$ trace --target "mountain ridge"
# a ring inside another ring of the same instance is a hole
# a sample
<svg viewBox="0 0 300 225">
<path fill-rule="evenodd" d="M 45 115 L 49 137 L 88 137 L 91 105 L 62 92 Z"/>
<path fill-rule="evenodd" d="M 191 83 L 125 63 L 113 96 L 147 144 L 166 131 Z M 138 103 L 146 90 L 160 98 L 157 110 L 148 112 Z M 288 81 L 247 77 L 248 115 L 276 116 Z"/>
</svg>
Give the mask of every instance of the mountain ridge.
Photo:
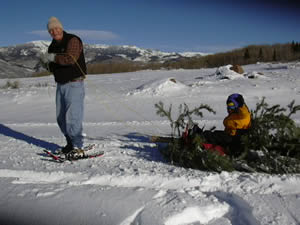
<svg viewBox="0 0 300 225">
<path fill-rule="evenodd" d="M 158 62 L 160 63 L 170 61 L 176 61 L 183 58 L 200 57 L 208 54 L 205 53 L 195 52 L 178 53 L 174 52 L 164 52 L 157 50 L 141 48 L 136 46 L 126 45 L 113 45 L 91 44 L 84 44 L 84 49 L 86 61 L 87 64 L 102 63 L 135 62 L 138 63 L 154 63 Z M 0 47 L 0 78 L 10 78 L 29 77 L 33 75 L 34 73 L 44 71 L 39 62 L 39 54 L 47 51 L 50 41 L 44 41 L 40 40 L 38 41 L 33 41 L 21 44 L 13 45 L 5 47 Z"/>
</svg>

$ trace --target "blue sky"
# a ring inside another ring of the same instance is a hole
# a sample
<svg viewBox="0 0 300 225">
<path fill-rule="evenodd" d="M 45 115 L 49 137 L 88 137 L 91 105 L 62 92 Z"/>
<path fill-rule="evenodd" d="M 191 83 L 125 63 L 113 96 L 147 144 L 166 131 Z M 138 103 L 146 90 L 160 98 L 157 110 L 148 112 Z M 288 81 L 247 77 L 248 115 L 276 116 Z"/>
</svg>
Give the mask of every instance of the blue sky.
<svg viewBox="0 0 300 225">
<path fill-rule="evenodd" d="M 182 52 L 186 51 L 199 52 L 222 52 L 246 46 L 252 44 L 268 44 L 285 43 L 293 41 L 300 41 L 299 21 L 300 17 L 300 1 L 280 0 L 183 0 L 99 0 L 95 1 L 85 0 L 59 1 L 55 0 L 49 1 L 35 0 L 9 0 L 1 4 L 0 27 L 1 31 L 0 40 L 0 47 L 14 45 L 36 40 L 51 40 L 46 30 L 46 24 L 50 16 L 55 16 L 59 18 L 67 32 L 76 33 L 82 38 L 85 43 L 116 45 L 134 45 L 144 48 L 156 49 L 171 52 Z"/>
</svg>

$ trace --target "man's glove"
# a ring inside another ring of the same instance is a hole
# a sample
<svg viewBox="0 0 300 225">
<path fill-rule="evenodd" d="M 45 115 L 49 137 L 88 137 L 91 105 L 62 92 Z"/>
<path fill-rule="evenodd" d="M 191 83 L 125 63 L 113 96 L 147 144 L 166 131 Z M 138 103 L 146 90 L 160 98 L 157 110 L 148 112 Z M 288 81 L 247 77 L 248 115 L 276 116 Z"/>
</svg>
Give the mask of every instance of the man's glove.
<svg viewBox="0 0 300 225">
<path fill-rule="evenodd" d="M 41 59 L 40 62 L 39 62 L 41 66 L 45 69 L 49 71 L 50 70 L 49 67 L 48 63 L 44 63 Z"/>
<path fill-rule="evenodd" d="M 49 63 L 54 61 L 55 59 L 56 54 L 52 53 L 41 53 L 39 57 L 40 59 L 40 63 L 43 68 L 47 70 L 49 70 Z"/>
<path fill-rule="evenodd" d="M 41 53 L 40 57 L 41 61 L 41 62 L 46 63 L 54 62 L 55 60 L 55 58 L 56 54 L 52 53 Z"/>
</svg>

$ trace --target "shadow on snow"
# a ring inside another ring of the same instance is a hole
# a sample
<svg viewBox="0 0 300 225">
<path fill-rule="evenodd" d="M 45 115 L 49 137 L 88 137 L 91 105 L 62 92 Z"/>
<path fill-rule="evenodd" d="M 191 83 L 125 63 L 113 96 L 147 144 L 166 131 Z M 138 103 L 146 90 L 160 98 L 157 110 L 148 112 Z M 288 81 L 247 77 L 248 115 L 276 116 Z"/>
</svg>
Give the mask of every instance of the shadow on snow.
<svg viewBox="0 0 300 225">
<path fill-rule="evenodd" d="M 59 148 L 61 147 L 56 144 L 52 143 L 35 138 L 14 130 L 2 124 L 0 124 L 0 134 L 4 135 L 5 136 L 12 137 L 12 138 L 26 142 L 29 144 L 32 144 L 41 148 L 53 151 L 54 150 Z"/>
<path fill-rule="evenodd" d="M 137 152 L 137 157 L 146 159 L 150 161 L 161 162 L 165 162 L 164 158 L 158 150 L 157 146 L 150 145 L 151 143 L 153 144 L 150 140 L 148 136 L 142 134 L 136 133 L 130 133 L 126 135 L 123 136 L 130 140 L 120 140 L 124 142 L 129 142 L 120 148 L 129 149 L 131 149 Z"/>
</svg>

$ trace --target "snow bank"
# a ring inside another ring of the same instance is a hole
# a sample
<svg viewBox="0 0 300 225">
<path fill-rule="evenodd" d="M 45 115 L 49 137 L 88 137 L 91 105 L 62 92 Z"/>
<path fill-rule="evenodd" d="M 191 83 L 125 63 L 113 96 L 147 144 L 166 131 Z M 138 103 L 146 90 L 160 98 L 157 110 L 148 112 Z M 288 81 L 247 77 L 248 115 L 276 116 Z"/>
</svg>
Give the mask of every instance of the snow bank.
<svg viewBox="0 0 300 225">
<path fill-rule="evenodd" d="M 255 71 L 250 71 L 252 72 L 245 73 L 244 76 L 250 79 L 265 78 L 266 78 L 263 74 L 263 73 Z"/>
<path fill-rule="evenodd" d="M 152 82 L 142 85 L 132 92 L 131 92 L 127 95 L 134 95 L 153 96 L 169 96 L 176 95 L 180 94 L 181 91 L 184 91 L 188 89 L 188 86 L 187 86 L 174 78 L 164 78 L 164 79 L 152 81 Z"/>
<path fill-rule="evenodd" d="M 230 69 L 233 66 L 231 65 L 225 65 L 227 66 L 223 66 L 218 68 L 217 69 L 215 73 L 215 76 L 219 79 L 228 79 L 232 80 L 235 79 L 239 79 L 244 78 L 244 76 Z"/>
<path fill-rule="evenodd" d="M 165 225 L 179 225 L 192 223 L 196 222 L 200 222 L 202 224 L 206 224 L 212 220 L 224 216 L 224 214 L 228 213 L 229 209 L 229 206 L 225 203 L 223 204 L 216 204 L 206 205 L 201 207 L 197 206 L 193 207 L 189 207 L 185 209 L 180 213 L 170 217 L 165 223 Z"/>
</svg>

